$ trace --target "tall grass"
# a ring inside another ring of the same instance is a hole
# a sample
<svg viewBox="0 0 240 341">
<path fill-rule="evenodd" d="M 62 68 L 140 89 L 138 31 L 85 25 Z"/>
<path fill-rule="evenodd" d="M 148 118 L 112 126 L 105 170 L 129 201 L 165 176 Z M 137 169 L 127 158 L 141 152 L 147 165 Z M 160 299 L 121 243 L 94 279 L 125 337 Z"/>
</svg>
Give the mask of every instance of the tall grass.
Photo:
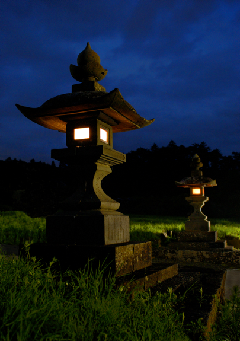
<svg viewBox="0 0 240 341">
<path fill-rule="evenodd" d="M 12 260 L 8 260 L 3 257 L 0 262 L 0 332 L 0 340 L 7 341 L 14 340 L 18 341 L 37 340 L 82 340 L 86 341 L 119 340 L 133 341 L 144 340 L 186 341 L 190 340 L 188 333 L 190 329 L 199 332 L 203 327 L 200 320 L 193 326 L 184 326 L 184 314 L 179 315 L 173 308 L 178 299 L 172 292 L 170 287 L 167 294 L 158 293 L 151 298 L 151 289 L 147 292 L 135 292 L 133 302 L 129 299 L 131 292 L 127 293 L 124 287 L 114 290 L 115 276 L 109 277 L 103 286 L 103 268 L 93 273 L 88 262 L 84 271 L 80 271 L 76 274 L 69 271 L 62 278 L 50 270 L 55 258 L 48 269 L 42 269 L 40 263 L 36 262 L 36 258 Z M 32 219 L 21 212 L 1 212 L 0 219 L 0 243 L 23 241 L 28 245 L 33 242 L 46 242 L 45 233 L 46 223 L 44 218 Z M 162 231 L 184 229 L 185 218 L 132 216 L 130 228 L 131 241 L 157 240 Z M 211 341 L 224 340 L 223 338 L 232 333 L 231 340 L 239 340 L 240 308 L 240 299 L 234 296 L 232 302 L 228 302 L 224 307 L 218 324 L 214 329 L 215 334 L 211 336 Z M 218 231 L 220 235 L 230 231 L 237 232 L 236 222 L 222 221 L 216 221 L 219 226 Z M 199 292 L 199 301 L 205 293 Z"/>
</svg>

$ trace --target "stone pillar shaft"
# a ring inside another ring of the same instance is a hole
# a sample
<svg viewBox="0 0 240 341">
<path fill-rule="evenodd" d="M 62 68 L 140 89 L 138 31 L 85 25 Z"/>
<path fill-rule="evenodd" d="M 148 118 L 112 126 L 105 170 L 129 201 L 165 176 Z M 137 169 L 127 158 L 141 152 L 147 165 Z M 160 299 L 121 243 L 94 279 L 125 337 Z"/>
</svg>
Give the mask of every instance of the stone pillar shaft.
<svg viewBox="0 0 240 341">
<path fill-rule="evenodd" d="M 201 196 L 195 197 L 191 196 L 186 198 L 190 205 L 194 207 L 194 212 L 189 216 L 189 220 L 185 222 L 185 230 L 188 231 L 194 230 L 205 231 L 210 231 L 210 223 L 211 222 L 207 221 L 207 216 L 206 216 L 202 213 L 201 209 L 204 205 L 209 199 L 210 198 L 205 196 Z"/>
</svg>

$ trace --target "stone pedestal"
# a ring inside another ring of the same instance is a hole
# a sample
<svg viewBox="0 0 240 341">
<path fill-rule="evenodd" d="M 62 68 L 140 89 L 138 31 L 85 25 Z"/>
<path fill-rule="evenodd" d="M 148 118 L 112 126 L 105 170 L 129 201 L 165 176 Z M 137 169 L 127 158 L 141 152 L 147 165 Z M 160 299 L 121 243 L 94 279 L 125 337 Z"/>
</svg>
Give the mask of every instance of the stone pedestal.
<svg viewBox="0 0 240 341">
<path fill-rule="evenodd" d="M 191 196 L 186 198 L 190 205 L 194 207 L 194 212 L 189 216 L 189 220 L 185 222 L 185 230 L 188 231 L 210 231 L 210 223 L 211 222 L 207 221 L 207 216 L 204 215 L 201 211 L 201 209 L 204 205 L 209 199 L 208 197 L 204 196 Z"/>
<path fill-rule="evenodd" d="M 177 233 L 177 240 L 180 242 L 216 242 L 217 240 L 217 231 L 206 231 L 188 230 L 189 231 L 185 230 L 186 231 L 181 231 Z"/>
<path fill-rule="evenodd" d="M 114 150 L 107 145 L 98 145 L 96 146 L 91 146 L 57 149 L 52 150 L 51 156 L 57 160 L 67 163 L 72 171 L 72 175 L 76 181 L 76 190 L 71 197 L 60 203 L 59 211 L 52 216 L 47 217 L 46 222 L 46 231 L 48 243 L 55 244 L 80 244 L 105 245 L 129 242 L 130 238 L 129 229 L 129 217 L 124 215 L 118 211 L 120 204 L 105 193 L 100 185 L 103 178 L 112 172 L 111 166 L 122 163 L 126 161 L 126 155 Z"/>
<path fill-rule="evenodd" d="M 107 145 L 99 145 L 95 146 L 91 146 L 67 148 L 56 150 L 52 150 L 51 156 L 57 160 L 66 162 L 72 171 L 72 175 L 76 181 L 76 190 L 71 197 L 60 203 L 60 208 L 54 215 L 46 217 L 46 229 L 47 245 L 36 245 L 32 247 L 32 252 L 39 255 L 43 253 L 48 254 L 51 259 L 55 254 L 64 268 L 67 264 L 72 268 L 80 268 L 87 263 L 87 259 L 96 258 L 97 262 L 102 261 L 107 257 L 112 262 L 111 266 L 114 272 L 119 271 L 119 261 L 124 260 L 124 266 L 120 273 L 123 274 L 134 271 L 140 267 L 140 269 L 151 265 L 150 256 L 145 255 L 151 253 L 150 246 L 148 243 L 129 244 L 130 239 L 129 224 L 129 217 L 124 215 L 117 210 L 120 204 L 105 194 L 101 186 L 101 182 L 104 177 L 111 173 L 111 166 L 125 162 L 126 155 L 114 150 Z M 144 254 L 145 256 L 145 261 L 141 260 Z M 96 265 L 94 261 L 92 267 Z"/>
</svg>

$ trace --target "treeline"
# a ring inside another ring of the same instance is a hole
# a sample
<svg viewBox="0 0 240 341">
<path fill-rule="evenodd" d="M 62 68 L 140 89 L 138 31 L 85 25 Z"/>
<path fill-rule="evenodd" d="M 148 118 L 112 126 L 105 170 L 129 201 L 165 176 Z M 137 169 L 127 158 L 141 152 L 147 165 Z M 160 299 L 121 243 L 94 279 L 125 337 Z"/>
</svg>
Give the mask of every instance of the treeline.
<svg viewBox="0 0 240 341">
<path fill-rule="evenodd" d="M 193 210 L 184 198 L 189 195 L 189 189 L 177 188 L 175 182 L 191 175 L 190 163 L 194 154 L 198 154 L 203 162 L 203 175 L 216 180 L 218 186 L 205 189 L 205 193 L 210 199 L 201 210 L 210 218 L 240 218 L 240 153 L 234 152 L 229 156 L 224 157 L 218 149 L 211 150 L 204 142 L 186 147 L 182 145 L 178 146 L 171 140 L 167 147 L 158 147 L 155 143 L 150 149 L 140 148 L 127 154 L 127 162 L 112 168 L 113 172 L 103 180 L 102 187 L 107 194 L 121 203 L 120 211 L 126 214 L 140 214 L 163 215 L 188 216 Z M 77 180 L 72 178 L 68 165 L 60 163 L 57 168 L 53 160 L 52 165 L 32 160 L 29 163 L 19 160 L 9 158 L 4 161 L 0 161 L 1 173 L 1 187 L 0 210 L 6 210 L 10 209 L 21 210 L 34 217 L 52 214 L 57 211 L 59 202 L 71 195 L 76 188 Z"/>
</svg>

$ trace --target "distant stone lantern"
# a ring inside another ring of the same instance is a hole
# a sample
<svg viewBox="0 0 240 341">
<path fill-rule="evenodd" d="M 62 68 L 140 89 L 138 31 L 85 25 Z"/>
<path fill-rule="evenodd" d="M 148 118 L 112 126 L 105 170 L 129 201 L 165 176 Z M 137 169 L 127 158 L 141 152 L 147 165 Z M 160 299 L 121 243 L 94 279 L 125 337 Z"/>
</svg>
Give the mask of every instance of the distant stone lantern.
<svg viewBox="0 0 240 341">
<path fill-rule="evenodd" d="M 186 199 L 194 208 L 194 212 L 189 216 L 189 220 L 185 224 L 185 230 L 193 230 L 206 231 L 210 231 L 210 223 L 207 218 L 201 211 L 201 209 L 204 205 L 209 199 L 209 197 L 204 196 L 204 187 L 208 187 L 217 186 L 216 181 L 208 177 L 203 177 L 203 172 L 199 169 L 203 167 L 203 164 L 197 154 L 195 154 L 190 165 L 191 169 L 191 177 L 185 178 L 179 182 L 175 181 L 175 184 L 179 187 L 190 188 L 190 197 L 186 197 Z"/>
<path fill-rule="evenodd" d="M 147 120 L 140 116 L 130 104 L 125 101 L 117 88 L 108 93 L 98 82 L 106 76 L 107 72 L 100 64 L 100 57 L 91 48 L 88 42 L 86 47 L 77 58 L 78 66 L 70 65 L 70 71 L 73 78 L 82 83 L 72 85 L 72 92 L 51 98 L 38 108 L 32 108 L 16 105 L 19 110 L 29 119 L 47 128 L 66 133 L 66 142 L 67 148 L 51 150 L 51 157 L 59 161 L 65 162 L 79 174 L 76 184 L 76 191 L 72 196 L 61 203 L 60 210 L 53 215 L 46 218 L 46 230 L 47 242 L 53 250 L 53 245 L 81 245 L 77 249 L 79 259 L 84 257 L 84 251 L 86 256 L 95 255 L 95 247 L 100 247 L 99 252 L 107 251 L 101 246 L 107 246 L 130 242 L 129 218 L 118 211 L 120 204 L 105 194 L 101 186 L 101 182 L 104 177 L 111 173 L 111 167 L 126 162 L 126 155 L 113 149 L 113 133 L 124 132 L 145 127 L 152 123 L 155 119 Z M 126 261 L 129 272 L 132 268 L 132 262 Z M 149 261 L 145 260 L 141 263 L 149 266 Z M 123 247 L 129 250 L 130 244 Z M 64 251 L 58 255 L 62 257 Z M 116 257 L 112 255 L 116 264 Z M 84 246 L 88 246 L 87 252 Z M 128 250 L 125 257 L 128 257 Z"/>
</svg>

